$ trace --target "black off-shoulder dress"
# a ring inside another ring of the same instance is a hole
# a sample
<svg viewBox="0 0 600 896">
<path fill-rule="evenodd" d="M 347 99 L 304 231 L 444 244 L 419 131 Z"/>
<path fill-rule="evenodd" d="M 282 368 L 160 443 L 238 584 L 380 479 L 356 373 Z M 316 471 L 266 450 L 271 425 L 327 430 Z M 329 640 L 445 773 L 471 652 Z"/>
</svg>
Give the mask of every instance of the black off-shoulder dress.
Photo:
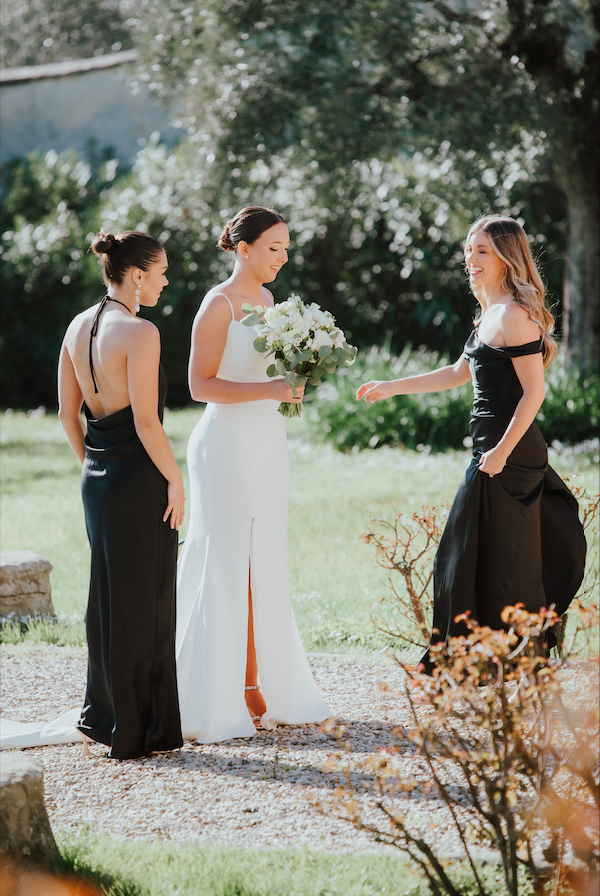
<svg viewBox="0 0 600 896">
<path fill-rule="evenodd" d="M 501 473 L 492 478 L 477 469 L 481 455 L 496 446 L 506 430 L 523 392 L 511 359 L 542 351 L 541 340 L 514 347 L 495 347 L 483 343 L 474 330 L 463 349 L 471 371 L 474 393 L 470 431 L 473 441 L 473 458 L 458 488 L 436 556 L 434 567 L 434 610 L 432 644 L 466 633 L 465 623 L 455 623 L 456 616 L 467 613 L 481 625 L 503 630 L 501 615 L 504 606 L 522 603 L 530 613 L 553 605 L 559 615 L 564 613 L 578 590 L 584 575 L 586 543 L 575 497 L 548 464 L 546 443 L 537 424 L 533 423 L 514 449 Z M 431 672 L 432 664 L 428 650 L 422 660 L 426 670 Z"/>
<path fill-rule="evenodd" d="M 129 759 L 182 746 L 175 660 L 175 594 L 178 532 L 162 519 L 167 506 L 167 482 L 148 455 L 136 433 L 132 409 L 130 405 L 102 419 L 92 419 L 87 409 L 86 455 L 82 473 L 82 493 L 88 537 L 91 548 L 91 574 L 86 626 L 89 653 L 87 691 L 78 730 L 92 739 L 110 747 L 109 758 Z M 159 369 L 159 415 L 162 422 L 167 388 L 166 379 L 161 365 Z"/>
</svg>

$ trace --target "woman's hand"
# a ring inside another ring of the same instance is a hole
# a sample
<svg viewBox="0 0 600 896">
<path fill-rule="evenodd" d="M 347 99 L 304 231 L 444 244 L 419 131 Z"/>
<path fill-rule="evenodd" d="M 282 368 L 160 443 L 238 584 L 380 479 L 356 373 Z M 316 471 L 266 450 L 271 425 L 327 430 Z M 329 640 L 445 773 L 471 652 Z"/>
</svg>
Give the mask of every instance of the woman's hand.
<svg viewBox="0 0 600 896">
<path fill-rule="evenodd" d="M 482 454 L 479 463 L 479 470 L 487 474 L 490 478 L 502 472 L 506 463 L 506 458 L 496 447 Z"/>
<path fill-rule="evenodd" d="M 296 396 L 294 396 L 292 389 L 287 384 L 284 378 L 277 378 L 270 383 L 273 393 L 273 398 L 281 402 L 300 404 L 304 394 L 305 386 L 304 384 L 295 386 Z"/>
<path fill-rule="evenodd" d="M 167 491 L 168 503 L 162 522 L 166 522 L 170 518 L 170 525 L 172 529 L 179 530 L 183 522 L 184 516 L 184 506 L 185 498 L 183 481 L 169 482 Z"/>
<path fill-rule="evenodd" d="M 393 389 L 393 383 L 389 381 L 371 381 L 360 386 L 356 395 L 356 399 L 359 400 L 364 397 L 366 402 L 374 402 L 383 399 L 392 397 L 395 393 Z"/>
</svg>

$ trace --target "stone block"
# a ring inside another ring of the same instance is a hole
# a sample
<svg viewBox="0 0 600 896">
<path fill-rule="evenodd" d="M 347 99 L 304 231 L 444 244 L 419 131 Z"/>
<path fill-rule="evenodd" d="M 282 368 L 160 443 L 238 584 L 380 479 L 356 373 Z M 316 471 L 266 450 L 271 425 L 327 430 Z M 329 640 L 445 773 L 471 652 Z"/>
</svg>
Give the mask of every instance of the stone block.
<svg viewBox="0 0 600 896">
<path fill-rule="evenodd" d="M 45 864 L 59 858 L 58 850 L 53 836 L 44 802 L 43 777 L 41 764 L 21 753 L 3 752 L 0 763 L 0 851 L 25 864 Z"/>
<path fill-rule="evenodd" d="M 51 563 L 40 555 L 32 551 L 7 551 L 0 554 L 0 617 L 13 616 L 19 618 L 35 616 L 55 616 L 51 596 L 49 574 L 53 567 Z"/>
</svg>

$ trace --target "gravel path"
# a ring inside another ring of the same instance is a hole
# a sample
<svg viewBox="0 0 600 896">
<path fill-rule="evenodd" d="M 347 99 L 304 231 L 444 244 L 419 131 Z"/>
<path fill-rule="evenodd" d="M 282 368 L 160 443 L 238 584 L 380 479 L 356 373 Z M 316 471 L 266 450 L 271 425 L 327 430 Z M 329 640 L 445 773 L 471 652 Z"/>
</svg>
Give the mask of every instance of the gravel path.
<svg viewBox="0 0 600 896">
<path fill-rule="evenodd" d="M 106 760 L 103 745 L 92 745 L 93 760 L 83 760 L 80 744 L 34 748 L 30 751 L 43 765 L 47 808 L 52 826 L 73 829 L 80 825 L 123 837 L 219 842 L 248 847 L 297 845 L 346 850 L 382 849 L 367 836 L 329 813 L 318 812 L 317 803 L 329 801 L 346 776 L 357 789 L 358 799 L 366 807 L 371 806 L 375 792 L 373 778 L 363 770 L 364 759 L 396 742 L 392 730 L 399 725 L 412 727 L 407 701 L 395 690 L 402 685 L 403 672 L 388 659 L 315 654 L 309 658 L 316 679 L 343 732 L 344 746 L 320 726 L 288 727 L 214 745 L 185 744 L 181 750 L 148 759 L 125 761 Z M 2 649 L 2 716 L 20 721 L 49 720 L 70 707 L 80 705 L 85 685 L 86 661 L 84 649 L 20 645 Z M 390 800 L 395 810 L 427 829 L 434 825 L 436 849 L 452 855 L 461 851 L 445 807 L 427 789 Z M 401 746 L 402 772 L 426 784 L 428 778 L 425 764 L 410 745 Z M 367 816 L 382 821 L 376 809 L 367 809 Z"/>
</svg>

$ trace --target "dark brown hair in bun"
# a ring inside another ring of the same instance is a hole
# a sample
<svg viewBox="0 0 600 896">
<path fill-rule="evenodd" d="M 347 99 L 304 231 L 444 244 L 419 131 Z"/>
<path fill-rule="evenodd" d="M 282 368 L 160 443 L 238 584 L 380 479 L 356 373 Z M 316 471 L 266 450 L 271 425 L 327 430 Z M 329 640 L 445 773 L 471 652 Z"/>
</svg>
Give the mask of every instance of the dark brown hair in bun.
<svg viewBox="0 0 600 896">
<path fill-rule="evenodd" d="M 123 281 L 127 270 L 136 267 L 146 272 L 164 250 L 162 244 L 154 238 L 142 232 L 136 231 L 124 231 L 115 236 L 111 233 L 101 232 L 92 240 L 91 247 L 92 251 L 101 259 L 101 266 L 103 278 L 105 285 L 113 284 L 120 285 Z"/>
<path fill-rule="evenodd" d="M 250 244 L 257 240 L 266 230 L 279 223 L 285 223 L 283 217 L 275 211 L 264 207 L 246 207 L 239 212 L 229 221 L 225 224 L 218 243 L 219 248 L 225 251 L 235 251 L 240 242 L 244 241 Z"/>
</svg>

